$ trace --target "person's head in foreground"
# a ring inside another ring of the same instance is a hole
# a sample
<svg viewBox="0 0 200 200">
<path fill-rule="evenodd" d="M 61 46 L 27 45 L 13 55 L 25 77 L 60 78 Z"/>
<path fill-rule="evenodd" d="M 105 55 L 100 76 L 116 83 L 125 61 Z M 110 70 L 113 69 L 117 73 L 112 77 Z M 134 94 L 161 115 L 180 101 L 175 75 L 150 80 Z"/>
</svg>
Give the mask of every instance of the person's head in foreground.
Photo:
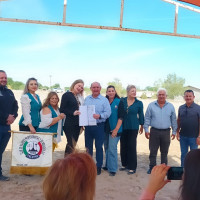
<svg viewBox="0 0 200 200">
<path fill-rule="evenodd" d="M 196 150 L 191 150 L 186 156 L 184 162 L 184 172 L 182 178 L 182 183 L 180 187 L 180 198 L 178 199 L 185 200 L 200 200 L 200 194 L 199 190 L 200 186 L 200 149 L 194 149 Z M 168 171 L 170 167 L 165 165 L 166 164 L 162 164 L 158 166 L 155 166 L 152 170 L 147 188 L 146 189 L 146 194 L 152 196 L 151 200 L 155 198 L 154 197 L 159 190 L 164 187 L 164 185 L 171 181 L 170 180 L 166 180 L 165 178 Z M 146 198 L 144 193 L 142 197 L 140 199 L 142 200 Z"/>
<path fill-rule="evenodd" d="M 43 183 L 43 187 L 44 195 L 46 200 L 93 200 L 95 193 L 95 186 L 96 174 L 97 174 L 96 170 L 96 166 L 92 158 L 89 154 L 85 153 L 79 153 L 75 152 L 75 153 L 70 154 L 63 159 L 60 159 L 55 162 L 49 170 L 45 178 Z"/>
</svg>

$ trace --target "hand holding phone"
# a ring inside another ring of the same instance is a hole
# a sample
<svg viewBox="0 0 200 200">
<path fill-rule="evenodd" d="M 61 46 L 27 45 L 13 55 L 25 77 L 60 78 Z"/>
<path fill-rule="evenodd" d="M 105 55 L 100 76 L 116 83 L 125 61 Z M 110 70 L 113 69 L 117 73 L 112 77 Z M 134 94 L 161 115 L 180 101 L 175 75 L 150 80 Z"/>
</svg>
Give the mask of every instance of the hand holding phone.
<svg viewBox="0 0 200 200">
<path fill-rule="evenodd" d="M 167 178 L 169 180 L 182 180 L 183 171 L 183 167 L 170 167 L 169 171 L 168 169 Z"/>
</svg>

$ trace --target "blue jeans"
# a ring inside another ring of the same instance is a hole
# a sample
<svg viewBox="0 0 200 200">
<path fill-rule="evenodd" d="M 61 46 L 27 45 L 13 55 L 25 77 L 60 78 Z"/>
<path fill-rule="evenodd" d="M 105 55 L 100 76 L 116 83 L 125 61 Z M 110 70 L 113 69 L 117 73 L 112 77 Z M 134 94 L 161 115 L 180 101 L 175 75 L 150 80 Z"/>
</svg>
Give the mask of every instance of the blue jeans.
<svg viewBox="0 0 200 200">
<path fill-rule="evenodd" d="M 106 133 L 105 136 L 104 145 L 106 156 L 106 161 L 105 165 L 108 169 L 109 172 L 117 172 L 118 168 L 118 162 L 117 145 L 118 144 L 120 137 L 118 136 L 119 137 L 114 137 L 114 139 L 111 135 L 111 134 Z"/>
<path fill-rule="evenodd" d="M 182 168 L 184 165 L 184 161 L 185 157 L 188 152 L 188 148 L 190 147 L 190 150 L 195 149 L 199 148 L 198 147 L 198 146 L 196 142 L 196 138 L 192 138 L 183 136 L 180 135 L 180 140 L 181 156 L 181 164 Z"/>
<path fill-rule="evenodd" d="M 93 155 L 93 142 L 95 139 L 96 156 L 96 162 L 97 160 L 96 166 L 99 168 L 101 168 L 103 163 L 103 144 L 105 136 L 104 128 L 104 124 L 106 123 L 98 123 L 97 126 L 86 126 L 85 129 L 85 146 L 88 152 L 92 157 Z"/>
<path fill-rule="evenodd" d="M 2 175 L 2 166 L 1 168 L 2 160 L 2 155 L 5 150 L 6 147 L 8 143 L 11 136 L 11 133 L 7 131 L 10 131 L 10 126 L 8 125 L 0 125 L 0 175 Z"/>
</svg>

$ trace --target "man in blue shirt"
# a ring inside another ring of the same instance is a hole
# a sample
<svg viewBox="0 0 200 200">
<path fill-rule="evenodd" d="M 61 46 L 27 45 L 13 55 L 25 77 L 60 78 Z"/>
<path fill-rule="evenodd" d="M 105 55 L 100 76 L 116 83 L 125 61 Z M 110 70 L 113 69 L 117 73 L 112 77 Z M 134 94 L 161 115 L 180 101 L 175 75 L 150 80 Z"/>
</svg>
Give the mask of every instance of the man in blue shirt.
<svg viewBox="0 0 200 200">
<path fill-rule="evenodd" d="M 179 108 L 177 121 L 178 125 L 177 134 L 177 138 L 180 142 L 181 154 L 181 166 L 183 166 L 185 157 L 188 151 L 188 147 L 190 147 L 190 151 L 192 149 L 196 149 L 198 148 L 198 144 L 200 144 L 200 106 L 195 103 L 194 102 L 194 97 L 195 99 L 194 92 L 191 90 L 186 90 L 184 93 L 185 104 L 180 106 Z"/>
<path fill-rule="evenodd" d="M 8 143 L 11 136 L 10 129 L 11 131 L 10 126 L 15 120 L 17 116 L 18 106 L 17 102 L 12 91 L 6 87 L 7 83 L 7 76 L 5 72 L 6 71 L 0 70 L 0 181 L 8 181 L 9 179 L 10 178 L 3 175 L 2 174 L 2 166 L 1 168 L 2 160 L 2 155 Z"/>
<path fill-rule="evenodd" d="M 95 107 L 95 113 L 93 116 L 97 121 L 97 125 L 95 126 L 86 126 L 85 129 L 85 147 L 87 148 L 88 152 L 92 157 L 93 153 L 93 141 L 95 140 L 96 155 L 97 167 L 97 175 L 101 175 L 101 169 L 103 162 L 103 144 L 105 135 L 104 126 L 106 119 L 110 117 L 111 111 L 110 105 L 107 98 L 103 97 L 100 93 L 101 89 L 101 85 L 97 82 L 93 82 L 90 88 L 92 92 L 92 95 L 87 96 L 85 100 L 85 105 L 94 105 Z"/>
<path fill-rule="evenodd" d="M 168 151 L 170 144 L 170 126 L 172 129 L 172 140 L 175 138 L 177 127 L 176 115 L 174 106 L 170 103 L 166 101 L 167 95 L 166 91 L 164 88 L 160 88 L 157 93 L 157 101 L 150 103 L 146 111 L 145 117 L 145 121 L 144 125 L 145 133 L 146 138 L 149 139 L 149 145 L 150 153 L 149 158 L 150 162 L 149 169 L 146 173 L 150 174 L 152 169 L 156 164 L 156 163 L 157 152 L 159 148 L 160 146 L 161 158 L 161 164 L 163 163 L 167 164 L 168 160 L 167 159 Z M 151 126 L 151 129 L 149 133 L 149 130 L 149 126 Z"/>
</svg>

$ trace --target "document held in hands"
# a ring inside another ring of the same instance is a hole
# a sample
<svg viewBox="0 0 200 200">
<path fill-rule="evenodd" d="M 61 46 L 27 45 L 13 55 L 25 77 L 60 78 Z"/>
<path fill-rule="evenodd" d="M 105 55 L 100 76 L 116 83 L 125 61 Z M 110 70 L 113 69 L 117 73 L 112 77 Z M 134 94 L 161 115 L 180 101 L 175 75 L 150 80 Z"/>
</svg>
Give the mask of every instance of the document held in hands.
<svg viewBox="0 0 200 200">
<path fill-rule="evenodd" d="M 79 116 L 79 126 L 92 126 L 97 125 L 96 119 L 93 118 L 93 114 L 95 114 L 95 105 L 89 105 L 87 106 L 79 106 L 79 110 L 81 114 Z"/>
</svg>

